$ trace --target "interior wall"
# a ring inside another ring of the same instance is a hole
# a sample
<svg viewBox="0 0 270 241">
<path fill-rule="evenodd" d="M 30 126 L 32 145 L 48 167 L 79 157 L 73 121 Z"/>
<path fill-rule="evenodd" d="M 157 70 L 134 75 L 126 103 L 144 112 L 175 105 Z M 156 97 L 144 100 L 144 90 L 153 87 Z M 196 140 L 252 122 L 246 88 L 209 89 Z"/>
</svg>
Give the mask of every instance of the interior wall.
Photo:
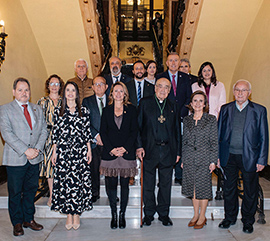
<svg viewBox="0 0 270 241">
<path fill-rule="evenodd" d="M 35 38 L 24 11 L 20 2 L 20 0 L 12 0 L 12 5 L 10 0 L 1 0 L 0 9 L 0 20 L 5 20 L 5 28 L 8 35 L 6 39 L 6 58 L 1 67 L 0 78 L 0 105 L 13 101 L 12 90 L 12 85 L 14 80 L 18 77 L 25 77 L 30 81 L 32 97 L 32 102 L 36 102 L 40 97 L 44 95 L 44 81 L 47 77 L 46 69 L 39 49 Z M 0 164 L 2 160 L 3 146 L 3 142 L 0 140 Z"/>
<path fill-rule="evenodd" d="M 267 108 L 268 112 L 268 124 L 270 119 L 270 107 L 269 88 L 270 66 L 270 46 L 269 42 L 270 36 L 270 1 L 264 0 L 259 12 L 252 26 L 245 42 L 237 63 L 233 76 L 232 81 L 230 88 L 232 89 L 233 84 L 239 79 L 245 79 L 251 82 L 252 86 L 252 91 L 251 100 L 258 103 L 263 105 Z M 233 98 L 232 93 L 229 99 Z"/>
<path fill-rule="evenodd" d="M 192 67 L 192 73 L 197 74 L 200 66 L 203 62 L 208 61 L 212 62 L 215 68 L 218 80 L 224 83 L 227 95 L 227 101 L 231 100 L 231 83 L 235 68 L 244 44 L 256 17 L 262 5 L 263 0 L 256 0 L 248 1 L 248 5 L 246 0 L 208 0 L 203 2 L 201 13 L 190 59 Z"/>
</svg>

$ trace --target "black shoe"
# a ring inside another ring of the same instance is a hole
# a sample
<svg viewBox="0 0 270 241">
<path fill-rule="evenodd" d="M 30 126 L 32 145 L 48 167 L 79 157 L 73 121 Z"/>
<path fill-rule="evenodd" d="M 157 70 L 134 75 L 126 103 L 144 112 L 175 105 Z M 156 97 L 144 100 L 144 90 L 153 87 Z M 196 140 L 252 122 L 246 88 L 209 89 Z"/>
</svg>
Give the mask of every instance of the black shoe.
<svg viewBox="0 0 270 241">
<path fill-rule="evenodd" d="M 100 198 L 99 194 L 98 196 L 92 196 L 92 203 L 95 203 L 99 198 L 100 200 Z"/>
<path fill-rule="evenodd" d="M 182 185 L 182 177 L 181 179 L 175 178 L 175 183 L 179 183 L 178 184 Z"/>
<path fill-rule="evenodd" d="M 113 212 L 112 214 L 111 225 L 110 224 L 111 229 L 116 229 L 117 227 L 117 212 Z"/>
<path fill-rule="evenodd" d="M 124 229 L 126 226 L 125 213 L 120 211 L 119 214 L 119 227 L 120 229 Z"/>
<path fill-rule="evenodd" d="M 228 229 L 230 226 L 235 224 L 237 222 L 233 221 L 235 222 L 226 219 L 222 220 L 223 221 L 219 224 L 219 228 Z"/>
<path fill-rule="evenodd" d="M 154 220 L 154 217 L 152 216 L 148 216 L 146 215 L 143 219 L 142 221 L 143 225 L 150 226 L 152 221 Z"/>
<path fill-rule="evenodd" d="M 164 226 L 172 226 L 173 224 L 173 223 L 169 216 L 159 216 L 158 220 L 160 220 Z"/>
<path fill-rule="evenodd" d="M 243 225 L 243 232 L 248 233 L 252 233 L 254 229 L 253 230 L 253 226 L 254 225 L 247 223 Z"/>
<path fill-rule="evenodd" d="M 119 197 L 116 197 L 116 202 L 119 202 Z"/>
</svg>

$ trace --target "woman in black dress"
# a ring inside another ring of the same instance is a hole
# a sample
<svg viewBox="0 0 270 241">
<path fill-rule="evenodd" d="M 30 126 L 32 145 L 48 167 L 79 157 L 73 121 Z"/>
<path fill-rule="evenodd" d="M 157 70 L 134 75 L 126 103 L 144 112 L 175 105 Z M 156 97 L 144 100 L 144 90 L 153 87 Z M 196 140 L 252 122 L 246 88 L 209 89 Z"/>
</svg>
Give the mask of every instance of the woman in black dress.
<svg viewBox="0 0 270 241">
<path fill-rule="evenodd" d="M 207 113 L 209 109 L 206 94 L 202 91 L 196 91 L 191 96 L 191 101 L 189 105 L 189 108 L 192 114 L 184 118 L 183 123 L 182 155 L 183 180 L 182 185 L 182 193 L 188 197 L 192 197 L 192 201 L 194 210 L 194 215 L 188 225 L 189 227 L 193 227 L 196 229 L 201 229 L 206 224 L 207 220 L 205 214 L 209 199 L 212 199 L 212 187 L 211 174 L 215 168 L 218 158 L 218 140 L 217 121 L 215 116 Z"/>
<path fill-rule="evenodd" d="M 109 96 L 109 102 L 107 107 L 103 111 L 101 121 L 100 133 L 103 144 L 103 150 L 100 168 L 100 173 L 105 176 L 107 194 L 108 194 L 112 214 L 111 227 L 113 229 L 117 228 L 117 194 L 118 176 L 120 176 L 121 194 L 119 221 L 119 228 L 126 228 L 125 213 L 128 201 L 129 189 L 129 178 L 135 176 L 137 172 L 136 153 L 135 143 L 138 131 L 137 115 L 136 108 L 128 101 L 129 97 L 127 87 L 121 82 L 116 82 L 112 87 Z"/>
<path fill-rule="evenodd" d="M 79 93 L 77 84 L 73 82 L 67 82 L 64 88 L 63 93 L 61 108 L 56 109 L 55 114 L 55 119 L 52 138 L 53 144 L 53 151 L 52 162 L 55 166 L 53 187 L 52 204 L 51 209 L 67 215 L 66 227 L 69 231 L 73 227 L 74 229 L 78 229 L 80 225 L 80 215 L 84 211 L 93 209 L 91 200 L 92 196 L 91 189 L 90 165 L 91 159 L 91 149 L 90 144 L 91 138 L 89 113 L 86 108 L 80 106 Z"/>
</svg>

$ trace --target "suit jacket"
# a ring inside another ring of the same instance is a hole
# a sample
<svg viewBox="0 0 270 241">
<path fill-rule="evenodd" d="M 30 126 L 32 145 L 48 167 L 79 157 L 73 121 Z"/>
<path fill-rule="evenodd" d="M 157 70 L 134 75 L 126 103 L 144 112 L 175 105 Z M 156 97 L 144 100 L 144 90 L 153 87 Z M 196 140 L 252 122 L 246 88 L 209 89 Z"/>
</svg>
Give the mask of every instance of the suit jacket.
<svg viewBox="0 0 270 241">
<path fill-rule="evenodd" d="M 132 80 L 126 83 L 127 88 L 129 93 L 129 99 L 132 104 L 137 107 L 138 107 L 137 102 L 137 94 L 136 90 L 135 81 L 133 78 Z M 150 96 L 153 96 L 155 92 L 154 91 L 154 85 L 150 83 L 145 80 L 144 81 L 144 82 L 142 98 Z"/>
<path fill-rule="evenodd" d="M 107 82 L 108 87 L 106 91 L 106 93 L 108 96 L 110 91 L 112 84 L 113 86 L 113 82 L 111 73 L 104 76 L 104 77 L 106 80 L 106 84 Z M 123 82 L 121 83 L 126 83 L 131 80 L 133 79 L 131 77 L 126 75 L 122 73 L 121 76 L 121 77 L 119 81 Z"/>
<path fill-rule="evenodd" d="M 194 75 L 190 74 L 188 74 L 188 77 L 190 81 L 190 85 L 191 85 L 197 82 L 198 81 L 198 77 Z"/>
<path fill-rule="evenodd" d="M 137 113 L 136 109 L 133 105 L 129 104 L 126 106 L 124 105 L 123 117 L 122 122 L 120 129 L 119 130 L 114 120 L 114 103 L 104 108 L 102 113 L 101 122 L 100 133 L 102 141 L 104 145 L 103 147 L 102 158 L 104 160 L 112 160 L 118 158 L 115 156 L 110 156 L 110 152 L 113 148 L 120 147 L 124 147 L 127 151 L 123 156 L 124 159 L 129 160 L 135 160 L 136 158 L 135 152 L 136 148 L 135 144 L 138 133 Z"/>
<path fill-rule="evenodd" d="M 15 100 L 7 104 L 0 106 L 0 130 L 3 138 L 5 142 L 3 156 L 3 165 L 12 166 L 22 166 L 27 163 L 27 159 L 24 153 L 28 148 L 35 148 L 43 151 L 45 142 L 47 137 L 47 127 L 43 113 L 42 109 L 40 106 L 30 103 L 28 104 L 31 106 L 35 120 L 35 125 L 32 130 L 31 130 L 22 110 L 18 104 Z M 37 164 L 43 160 L 43 154 L 39 154 L 36 158 L 28 161 L 32 164 Z"/>
<path fill-rule="evenodd" d="M 82 105 L 88 109 L 90 113 L 90 128 L 92 136 L 95 137 L 98 133 L 99 135 L 100 129 L 101 117 L 97 101 L 96 96 L 97 95 L 93 95 L 84 99 Z M 96 143 L 91 143 L 91 147 L 94 148 L 96 147 Z M 108 99 L 109 98 L 106 98 L 106 104 Z"/>
<path fill-rule="evenodd" d="M 156 135 L 158 126 L 158 121 L 156 117 L 160 112 L 157 113 L 158 109 L 154 107 L 157 105 L 156 101 L 155 96 L 150 96 L 152 97 L 147 97 L 141 100 L 139 105 L 138 114 L 139 134 L 137 140 L 137 148 L 144 148 L 145 152 L 145 159 L 150 160 L 153 153 L 153 150 L 156 144 L 157 139 Z M 167 161 L 171 161 L 170 165 L 174 165 L 176 160 L 176 156 L 181 154 L 181 146 L 180 123 L 180 117 L 178 111 L 177 105 L 173 102 L 167 99 L 163 114 L 166 120 L 163 124 L 165 125 L 169 139 L 169 143 L 168 143 L 173 158 Z"/>
<path fill-rule="evenodd" d="M 218 81 L 216 85 L 216 86 L 211 83 L 209 95 L 209 101 L 208 99 L 209 105 L 209 114 L 215 115 L 217 119 L 219 116 L 219 114 L 221 106 L 226 103 L 226 91 L 223 83 Z M 199 86 L 198 83 L 194 83 L 192 86 L 192 92 L 199 90 L 203 91 L 205 94 L 205 88 L 203 85 Z"/>
<path fill-rule="evenodd" d="M 266 108 L 260 105 L 253 102 L 249 101 L 249 104 L 246 106 L 247 110 L 245 123 L 243 133 L 243 150 L 242 159 L 244 168 L 248 172 L 252 172 L 256 171 L 256 164 L 267 165 L 268 155 L 269 136 L 268 131 L 267 113 Z M 226 166 L 229 158 L 229 149 L 232 130 L 234 113 L 236 106 L 235 101 L 229 103 L 222 106 L 221 109 L 218 122 L 219 140 L 219 156 L 222 167 Z"/>
<path fill-rule="evenodd" d="M 173 100 L 178 104 L 181 117 L 181 118 L 185 117 L 188 113 L 188 108 L 185 106 L 188 105 L 190 101 L 191 91 L 190 81 L 188 75 L 182 72 L 179 71 L 177 72 L 178 76 L 177 87 L 176 96 L 174 96 L 174 92 L 172 87 L 168 97 L 171 100 Z M 168 71 L 168 70 L 164 72 L 157 75 L 157 80 L 161 78 L 166 78 L 171 81 Z"/>
</svg>

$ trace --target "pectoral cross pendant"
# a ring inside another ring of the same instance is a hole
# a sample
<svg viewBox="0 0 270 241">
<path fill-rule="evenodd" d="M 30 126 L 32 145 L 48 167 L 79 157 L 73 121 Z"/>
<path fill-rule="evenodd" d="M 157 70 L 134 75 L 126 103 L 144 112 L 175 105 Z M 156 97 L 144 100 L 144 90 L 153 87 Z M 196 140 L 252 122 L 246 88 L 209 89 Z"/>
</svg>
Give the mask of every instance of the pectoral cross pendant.
<svg viewBox="0 0 270 241">
<path fill-rule="evenodd" d="M 158 120 L 161 124 L 166 121 L 166 118 L 162 115 L 161 114 L 159 118 L 158 116 Z"/>
</svg>

